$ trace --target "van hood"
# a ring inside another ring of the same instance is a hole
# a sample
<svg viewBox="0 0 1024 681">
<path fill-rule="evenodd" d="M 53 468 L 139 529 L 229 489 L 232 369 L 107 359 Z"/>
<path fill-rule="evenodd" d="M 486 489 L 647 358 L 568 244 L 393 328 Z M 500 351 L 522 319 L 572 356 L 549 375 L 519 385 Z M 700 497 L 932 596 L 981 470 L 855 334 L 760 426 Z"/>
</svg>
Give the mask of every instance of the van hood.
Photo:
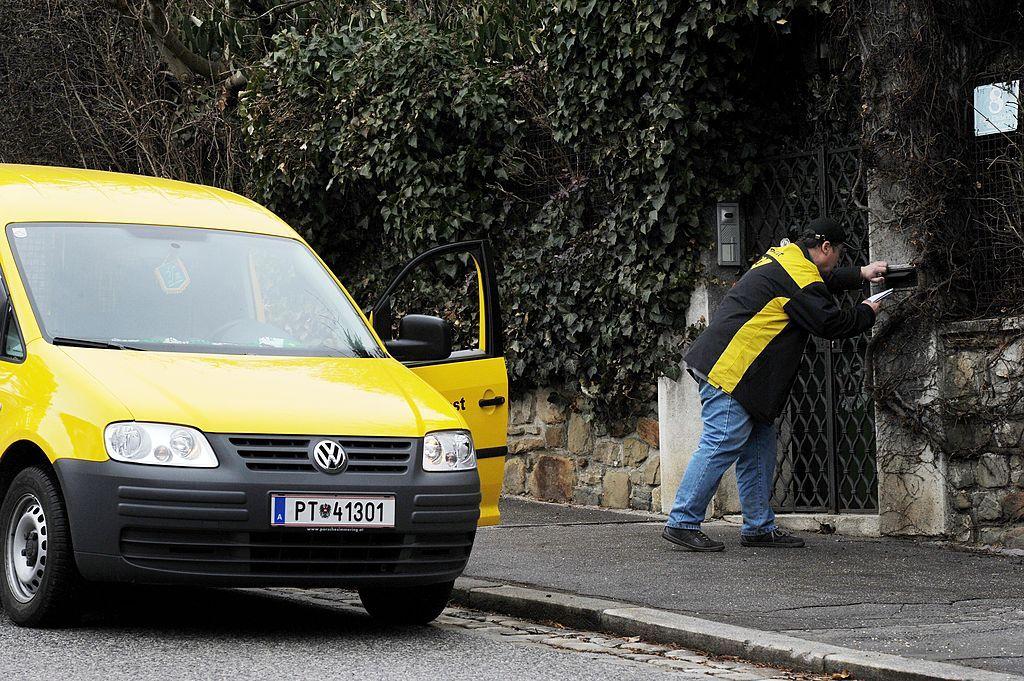
<svg viewBox="0 0 1024 681">
<path fill-rule="evenodd" d="M 417 437 L 433 429 L 466 427 L 448 402 L 425 382 L 393 359 L 207 355 L 178 352 L 129 351 L 67 347 L 60 348 L 124 405 L 134 420 L 184 424 L 212 433 L 238 433 Z"/>
</svg>

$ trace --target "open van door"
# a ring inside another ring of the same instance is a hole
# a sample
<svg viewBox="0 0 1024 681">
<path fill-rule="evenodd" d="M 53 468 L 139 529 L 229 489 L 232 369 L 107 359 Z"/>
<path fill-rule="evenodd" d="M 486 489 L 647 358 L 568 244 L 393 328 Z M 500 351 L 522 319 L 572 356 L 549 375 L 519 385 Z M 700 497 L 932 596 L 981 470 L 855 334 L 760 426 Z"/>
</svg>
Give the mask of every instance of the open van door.
<svg viewBox="0 0 1024 681">
<path fill-rule="evenodd" d="M 391 353 L 448 399 L 462 415 L 471 430 L 477 454 L 482 496 L 480 526 L 499 523 L 498 498 L 500 494 L 507 451 L 508 385 L 496 280 L 487 243 L 476 239 L 438 247 L 417 256 L 404 267 L 372 309 L 370 319 L 375 330 Z"/>
</svg>

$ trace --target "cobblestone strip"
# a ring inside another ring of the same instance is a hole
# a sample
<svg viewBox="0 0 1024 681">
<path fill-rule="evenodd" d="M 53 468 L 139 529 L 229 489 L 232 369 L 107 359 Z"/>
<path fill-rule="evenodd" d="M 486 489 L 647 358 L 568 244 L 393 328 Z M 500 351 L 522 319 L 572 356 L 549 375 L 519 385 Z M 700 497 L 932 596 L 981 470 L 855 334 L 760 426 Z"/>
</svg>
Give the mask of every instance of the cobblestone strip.
<svg viewBox="0 0 1024 681">
<path fill-rule="evenodd" d="M 635 638 L 623 638 L 586 631 L 546 625 L 524 620 L 472 610 L 451 607 L 437 621 L 440 625 L 474 629 L 481 633 L 512 641 L 533 643 L 585 653 L 608 655 L 653 665 L 660 669 L 679 672 L 681 679 L 717 679 L 723 681 L 822 681 L 831 677 L 759 666 L 738 659 L 712 656 L 685 649 L 648 643 Z"/>
<path fill-rule="evenodd" d="M 709 655 L 686 649 L 645 642 L 636 637 L 627 638 L 568 628 L 458 607 L 448 607 L 435 623 L 439 626 L 459 628 L 513 643 L 540 645 L 594 655 L 608 655 L 639 663 L 650 664 L 662 671 L 677 672 L 681 681 L 699 680 L 740 681 L 827 681 L 845 677 L 784 670 L 755 664 L 735 658 Z M 346 591 L 286 589 L 262 590 L 299 600 L 341 606 L 362 611 L 358 596 Z"/>
</svg>

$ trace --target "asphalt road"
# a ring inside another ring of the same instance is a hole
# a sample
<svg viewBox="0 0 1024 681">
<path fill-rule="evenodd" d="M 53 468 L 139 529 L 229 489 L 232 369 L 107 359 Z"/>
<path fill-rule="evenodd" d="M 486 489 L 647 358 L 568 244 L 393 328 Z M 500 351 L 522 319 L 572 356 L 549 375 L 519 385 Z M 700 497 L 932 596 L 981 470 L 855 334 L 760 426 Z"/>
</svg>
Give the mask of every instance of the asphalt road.
<svg viewBox="0 0 1024 681">
<path fill-rule="evenodd" d="M 467 610 L 449 609 L 436 623 L 425 627 L 386 627 L 374 624 L 357 605 L 353 594 L 335 591 L 158 589 L 118 588 L 105 591 L 101 600 L 88 609 L 79 627 L 55 630 L 29 630 L 16 627 L 0 612 L 0 679 L 135 679 L 374 679 L 473 679 L 699 679 L 807 679 L 812 677 L 753 667 L 734 660 L 713 659 L 687 651 L 648 646 L 641 642 L 564 629 Z"/>
</svg>

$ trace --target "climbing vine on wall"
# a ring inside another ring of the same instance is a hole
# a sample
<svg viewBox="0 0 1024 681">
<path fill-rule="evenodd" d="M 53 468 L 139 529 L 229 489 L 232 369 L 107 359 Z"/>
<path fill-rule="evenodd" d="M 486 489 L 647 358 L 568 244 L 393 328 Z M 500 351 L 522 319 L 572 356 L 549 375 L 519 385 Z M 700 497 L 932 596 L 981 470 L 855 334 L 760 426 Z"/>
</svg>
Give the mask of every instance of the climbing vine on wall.
<svg viewBox="0 0 1024 681">
<path fill-rule="evenodd" d="M 510 373 L 515 386 L 552 385 L 587 394 L 606 417 L 626 417 L 651 410 L 657 376 L 678 371 L 688 298 L 702 274 L 696 257 L 711 241 L 700 212 L 720 199 L 734 199 L 751 185 L 756 159 L 774 137 L 770 105 L 790 71 L 780 66 L 779 55 L 809 36 L 789 34 L 795 18 L 828 14 L 830 6 L 822 0 L 705 0 L 690 2 L 623 0 L 308 0 L 90 0 L 89 4 L 52 0 L 53 11 L 30 10 L 35 31 L 22 46 L 25 65 L 42 64 L 24 82 L 46 81 L 48 97 L 25 104 L 19 96 L 4 100 L 18 110 L 18 129 L 47 141 L 36 160 L 157 174 L 230 186 L 266 203 L 307 236 L 366 304 L 403 261 L 424 248 L 462 238 L 488 237 L 498 253 Z M 71 35 L 102 36 L 81 49 L 88 60 L 65 58 Z M 73 118 L 58 116 L 33 133 L 37 112 L 72 110 Z M 61 55 L 56 83 L 49 75 L 53 54 Z"/>
<path fill-rule="evenodd" d="M 1020 132 L 978 136 L 973 129 L 972 89 L 975 85 L 1019 78 L 1024 71 L 1024 55 L 1014 38 L 1024 26 L 1024 12 L 1020 7 L 995 0 L 897 2 L 893 0 L 847 1 L 839 4 L 839 13 L 847 18 L 846 32 L 857 35 L 862 65 L 862 144 L 872 200 L 871 215 L 881 232 L 895 235 L 879 245 L 885 248 L 899 247 L 902 257 L 911 257 L 924 274 L 922 284 L 875 338 L 876 345 L 905 320 L 934 322 L 1013 315 L 1023 310 L 1024 279 L 1016 266 L 1024 246 L 1020 228 L 1021 146 Z"/>
<path fill-rule="evenodd" d="M 518 39 L 502 35 L 501 50 L 490 50 L 464 22 L 437 22 L 428 10 L 399 5 L 371 9 L 277 34 L 268 55 L 253 69 L 241 109 L 258 197 L 303 230 L 367 303 L 403 260 L 433 245 L 465 238 L 488 237 L 499 255 L 510 374 L 515 384 L 577 387 L 611 418 L 649 411 L 658 374 L 677 372 L 689 296 L 701 275 L 697 254 L 710 240 L 700 212 L 724 194 L 734 196 L 749 186 L 766 130 L 756 81 L 755 49 L 781 37 L 778 29 L 794 11 L 829 10 L 824 2 L 656 2 L 559 0 L 543 10 L 530 2 L 504 11 L 523 13 L 505 22 L 519 27 Z"/>
</svg>

